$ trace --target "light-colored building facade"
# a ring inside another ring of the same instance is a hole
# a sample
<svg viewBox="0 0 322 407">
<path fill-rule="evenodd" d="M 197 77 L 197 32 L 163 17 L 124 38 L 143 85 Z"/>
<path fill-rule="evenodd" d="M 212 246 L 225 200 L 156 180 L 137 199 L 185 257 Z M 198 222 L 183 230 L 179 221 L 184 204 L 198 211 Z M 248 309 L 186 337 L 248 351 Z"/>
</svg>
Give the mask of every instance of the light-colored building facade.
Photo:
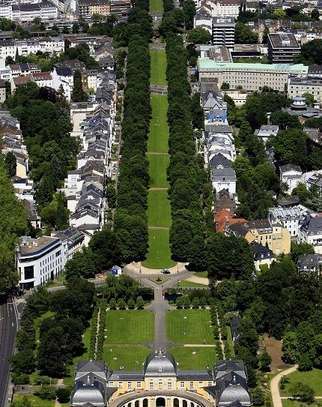
<svg viewBox="0 0 322 407">
<path fill-rule="evenodd" d="M 286 89 L 290 75 L 306 76 L 308 71 L 308 67 L 301 64 L 271 64 L 249 63 L 234 63 L 216 62 L 208 58 L 198 58 L 198 65 L 199 77 L 201 81 L 214 80 L 220 89 L 223 83 L 228 83 L 230 87 L 234 89 L 239 88 L 250 91 L 256 91 L 266 86 L 282 92 Z"/>
<path fill-rule="evenodd" d="M 322 104 L 322 79 L 318 78 L 304 78 L 290 77 L 288 84 L 288 97 L 293 98 L 297 96 L 302 96 L 307 93 L 313 96 L 315 101 Z"/>
<path fill-rule="evenodd" d="M 139 372 L 110 371 L 103 362 L 95 361 L 79 362 L 75 378 L 75 386 L 71 396 L 71 407 L 85 407 L 89 404 L 98 407 L 129 407 L 133 406 L 138 407 L 223 407 L 237 403 L 242 407 L 250 407 L 251 401 L 247 384 L 247 373 L 242 361 L 219 361 L 216 366 L 204 371 L 180 371 L 174 358 L 170 355 L 161 351 L 149 355 L 145 362 L 143 371 Z"/>
<path fill-rule="evenodd" d="M 36 239 L 26 236 L 21 238 L 19 245 L 17 246 L 16 257 L 17 266 L 19 277 L 19 284 L 22 289 L 30 289 L 42 285 L 58 276 L 63 270 L 65 264 L 65 260 L 63 246 L 61 240 L 57 238 L 45 236 Z"/>
</svg>

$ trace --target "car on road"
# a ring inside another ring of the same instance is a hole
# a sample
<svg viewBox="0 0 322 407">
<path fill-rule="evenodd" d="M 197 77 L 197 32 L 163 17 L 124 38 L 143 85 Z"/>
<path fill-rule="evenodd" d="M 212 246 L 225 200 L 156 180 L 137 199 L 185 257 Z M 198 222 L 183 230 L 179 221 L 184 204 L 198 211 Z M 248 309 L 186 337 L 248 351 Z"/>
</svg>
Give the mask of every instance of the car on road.
<svg viewBox="0 0 322 407">
<path fill-rule="evenodd" d="M 160 272 L 163 274 L 170 274 L 170 271 L 168 269 L 164 269 Z"/>
</svg>

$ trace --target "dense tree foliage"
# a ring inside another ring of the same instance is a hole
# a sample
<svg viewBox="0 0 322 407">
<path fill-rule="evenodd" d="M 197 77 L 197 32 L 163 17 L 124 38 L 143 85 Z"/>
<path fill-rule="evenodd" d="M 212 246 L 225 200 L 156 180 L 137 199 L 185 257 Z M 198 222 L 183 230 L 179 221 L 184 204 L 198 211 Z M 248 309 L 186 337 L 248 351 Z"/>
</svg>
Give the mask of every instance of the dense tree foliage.
<svg viewBox="0 0 322 407">
<path fill-rule="evenodd" d="M 236 24 L 235 29 L 235 43 L 240 44 L 250 44 L 257 43 L 258 41 L 258 34 L 252 31 L 249 26 L 245 24 L 240 21 L 239 20 Z"/>
<path fill-rule="evenodd" d="M 127 33 L 129 37 L 126 79 L 127 83 L 124 94 L 124 114 L 122 126 L 122 134 L 123 144 L 121 152 L 122 158 L 120 169 L 115 225 L 116 236 L 119 246 L 122 261 L 127 263 L 133 261 L 144 260 L 148 247 L 147 217 L 146 213 L 147 203 L 147 190 L 149 182 L 148 163 L 145 155 L 151 110 L 149 94 L 149 77 L 150 73 L 149 40 L 151 33 L 151 19 L 146 10 L 145 1 L 142 8 L 138 3 L 130 15 Z"/>
<path fill-rule="evenodd" d="M 248 244 L 244 239 L 231 236 L 228 237 L 221 233 L 210 234 L 207 243 L 208 274 L 210 278 L 215 278 L 219 280 L 232 277 L 235 278 L 248 278 L 255 273 L 254 266 L 253 257 Z"/>
<path fill-rule="evenodd" d="M 21 127 L 28 150 L 31 163 L 31 176 L 36 184 L 36 192 L 35 196 L 38 204 L 43 208 L 52 202 L 54 191 L 60 186 L 68 171 L 73 165 L 78 149 L 78 144 L 75 138 L 70 137 L 71 126 L 70 122 L 69 113 L 64 100 L 53 89 L 45 88 L 40 88 L 34 83 L 28 83 L 28 84 L 18 88 L 13 96 L 8 97 L 6 104 L 9 108 L 11 113 L 19 119 Z"/>
<path fill-rule="evenodd" d="M 81 72 L 78 70 L 76 70 L 73 77 L 73 90 L 72 95 L 71 97 L 73 102 L 83 102 L 87 100 L 87 95 L 84 90 L 83 88 L 82 77 Z"/>
<path fill-rule="evenodd" d="M 188 41 L 194 44 L 208 44 L 211 40 L 211 36 L 209 32 L 205 29 L 201 27 L 197 27 L 189 32 L 187 37 Z"/>
<path fill-rule="evenodd" d="M 301 61 L 309 65 L 310 64 L 322 64 L 322 40 L 318 39 L 316 39 L 311 41 L 304 44 L 303 45 L 301 49 L 300 61 Z"/>
<path fill-rule="evenodd" d="M 18 278 L 15 265 L 15 245 L 17 242 L 17 236 L 21 235 L 26 231 L 27 227 L 26 214 L 23 206 L 16 198 L 10 179 L 6 170 L 6 165 L 2 156 L 0 159 L 0 212 L 1 210 L 0 222 L 0 293 L 4 293 L 8 289 L 14 286 Z"/>
<path fill-rule="evenodd" d="M 109 275 L 106 280 L 106 285 L 98 289 L 98 293 L 109 303 L 115 303 L 121 299 L 125 300 L 127 303 L 130 299 L 135 302 L 140 297 L 144 300 L 151 300 L 153 297 L 153 291 L 149 288 L 145 288 L 141 287 L 139 283 L 126 275 L 121 275 L 120 277 L 116 277 Z"/>
<path fill-rule="evenodd" d="M 204 211 L 211 193 L 206 187 L 208 180 L 201 161 L 196 157 L 195 145 L 192 128 L 190 89 L 187 76 L 187 54 L 180 37 L 175 34 L 168 33 L 166 49 L 168 63 L 167 67 L 168 97 L 169 105 L 168 112 L 170 164 L 168 170 L 168 178 L 170 183 L 169 196 L 171 204 L 172 218 L 172 225 L 170 231 L 170 242 L 173 260 L 189 262 L 191 267 L 200 270 L 205 269 L 206 265 L 205 244 L 206 230 L 205 226 Z"/>
</svg>

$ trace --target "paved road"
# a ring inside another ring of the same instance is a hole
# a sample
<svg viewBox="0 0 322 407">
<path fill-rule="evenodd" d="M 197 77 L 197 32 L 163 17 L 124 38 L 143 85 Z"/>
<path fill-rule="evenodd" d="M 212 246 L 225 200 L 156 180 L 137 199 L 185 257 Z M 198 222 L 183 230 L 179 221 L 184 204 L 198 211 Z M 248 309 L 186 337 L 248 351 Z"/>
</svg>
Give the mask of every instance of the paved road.
<svg viewBox="0 0 322 407">
<path fill-rule="evenodd" d="M 281 399 L 279 386 L 281 378 L 292 373 L 296 371 L 298 367 L 298 365 L 297 365 L 292 366 L 292 367 L 282 371 L 275 376 L 271 381 L 270 385 L 271 393 L 272 397 L 273 407 L 283 407 L 282 401 Z"/>
<path fill-rule="evenodd" d="M 16 307 L 10 298 L 7 302 L 0 303 L 0 407 L 5 407 L 7 403 L 7 392 L 9 380 L 9 376 L 10 366 L 9 361 L 14 351 L 15 338 L 18 326 L 18 319 Z"/>
</svg>

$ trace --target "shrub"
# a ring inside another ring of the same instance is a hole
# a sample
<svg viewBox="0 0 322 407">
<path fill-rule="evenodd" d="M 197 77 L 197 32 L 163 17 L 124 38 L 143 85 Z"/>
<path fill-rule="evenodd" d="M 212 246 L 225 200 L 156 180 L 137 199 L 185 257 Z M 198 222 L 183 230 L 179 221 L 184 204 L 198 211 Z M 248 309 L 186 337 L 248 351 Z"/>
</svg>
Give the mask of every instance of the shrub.
<svg viewBox="0 0 322 407">
<path fill-rule="evenodd" d="M 68 403 L 70 399 L 70 389 L 66 388 L 58 388 L 56 391 L 56 396 L 59 403 Z"/>
</svg>

